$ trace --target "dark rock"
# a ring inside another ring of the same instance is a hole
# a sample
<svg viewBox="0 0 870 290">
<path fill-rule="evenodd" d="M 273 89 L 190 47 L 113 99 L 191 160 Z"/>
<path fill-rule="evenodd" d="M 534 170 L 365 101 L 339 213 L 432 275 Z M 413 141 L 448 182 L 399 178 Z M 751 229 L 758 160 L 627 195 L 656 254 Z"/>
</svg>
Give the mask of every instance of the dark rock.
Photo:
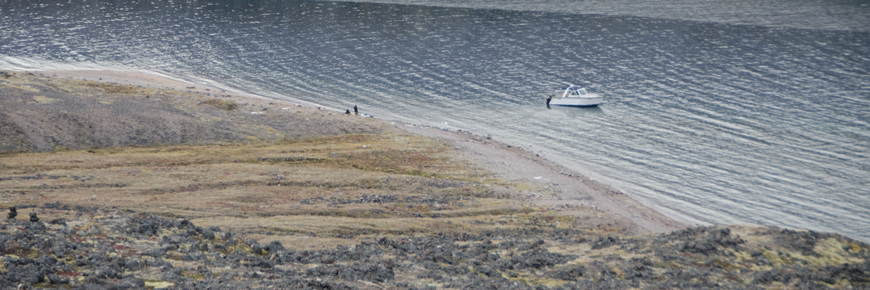
<svg viewBox="0 0 870 290">
<path fill-rule="evenodd" d="M 9 213 L 7 214 L 7 218 L 9 219 L 13 219 L 17 216 L 17 212 L 16 207 L 10 207 L 9 209 Z"/>
<path fill-rule="evenodd" d="M 117 282 L 117 287 L 121 289 L 140 289 L 144 287 L 145 285 L 144 281 L 140 279 L 138 279 L 134 277 L 129 277 L 121 280 Z"/>
<path fill-rule="evenodd" d="M 582 277 L 587 269 L 583 266 L 579 265 L 573 265 L 564 267 L 557 270 L 553 273 L 552 278 L 562 280 L 571 281 L 575 281 Z"/>
<path fill-rule="evenodd" d="M 267 260 L 261 257 L 253 257 L 249 266 L 254 267 L 258 267 L 266 269 L 269 269 L 273 267 L 269 260 Z"/>
<path fill-rule="evenodd" d="M 348 281 L 352 281 L 365 280 L 373 282 L 380 283 L 393 280 L 395 278 L 395 274 L 393 270 L 381 264 L 367 263 L 354 263 L 354 264 L 347 266 L 342 265 L 320 266 L 306 271 L 306 275 L 318 277 L 333 277 Z"/>
<path fill-rule="evenodd" d="M 129 259 L 125 264 L 125 266 L 126 270 L 130 271 L 134 271 L 139 270 L 143 268 L 143 264 L 137 260 L 133 259 Z"/>
<path fill-rule="evenodd" d="M 160 279 L 166 281 L 177 281 L 180 277 L 180 273 L 177 273 L 173 271 L 168 271 L 162 274 Z"/>
<path fill-rule="evenodd" d="M 146 250 L 143 254 L 149 256 L 154 257 L 156 258 L 165 256 L 166 253 L 165 250 L 161 249 L 148 249 L 150 250 Z"/>
<path fill-rule="evenodd" d="M 59 201 L 52 203 L 46 203 L 41 207 L 48 209 L 71 210 L 69 209 L 71 208 L 67 205 L 61 204 Z"/>
<path fill-rule="evenodd" d="M 53 219 L 48 223 L 51 224 L 64 226 L 68 225 L 66 223 L 67 220 L 64 218 L 55 218 L 57 219 Z"/>
<path fill-rule="evenodd" d="M 279 241 L 273 241 L 268 243 L 262 248 L 267 251 L 269 252 L 267 253 L 276 253 L 280 251 L 287 251 Z"/>
<path fill-rule="evenodd" d="M 788 288 L 801 289 L 827 288 L 831 285 L 861 288 L 870 282 L 870 262 L 811 267 L 801 257 L 788 254 L 798 251 L 807 256 L 820 256 L 814 251 L 820 242 L 833 238 L 844 244 L 844 254 L 866 260 L 866 244 L 836 235 L 776 229 L 755 231 L 761 236 L 772 235 L 779 241 L 763 249 L 746 248 L 741 239 L 729 229 L 720 227 L 693 228 L 666 234 L 638 237 L 590 237 L 590 246 L 599 249 L 624 250 L 631 255 L 606 254 L 589 256 L 582 264 L 566 264 L 577 256 L 548 252 L 549 245 L 575 244 L 588 232 L 570 229 L 544 229 L 537 227 L 485 230 L 479 233 L 397 236 L 361 242 L 354 246 L 298 251 L 275 241 L 260 246 L 256 241 L 234 236 L 215 227 L 197 227 L 179 220 L 140 215 L 120 220 L 113 218 L 95 220 L 101 235 L 81 231 L 86 237 L 74 235 L 73 229 L 15 220 L 2 223 L 8 227 L 0 233 L 0 258 L 4 271 L 0 274 L 0 289 L 13 289 L 19 283 L 49 288 L 96 289 L 143 289 L 145 284 L 134 276 L 146 271 L 165 281 L 172 281 L 175 289 L 315 289 L 326 286 L 335 289 L 351 289 L 362 281 L 377 283 L 387 288 L 417 289 L 428 283 L 437 283 L 439 287 L 455 289 L 547 289 L 542 285 L 513 284 L 530 276 L 567 282 L 560 287 L 566 289 L 761 289 L 784 285 Z M 389 195 L 372 195 L 346 201 L 353 203 L 376 203 L 389 201 Z M 225 246 L 245 242 L 256 250 L 256 254 L 239 250 L 227 254 Z M 764 255 L 768 250 L 776 253 L 786 262 L 773 266 Z M 739 264 L 729 248 L 748 253 L 752 258 Z M 752 263 L 764 264 L 770 271 L 741 271 Z M 164 259 L 184 260 L 184 267 L 174 268 Z M 395 272 L 415 274 L 396 281 Z M 439 197 L 418 197 L 416 201 L 441 200 Z M 209 269 L 219 269 L 220 276 L 211 273 Z M 87 224 L 79 218 L 75 218 L 75 224 Z M 84 284 L 69 284 L 83 278 Z M 142 231 L 160 236 L 143 236 Z M 395 196 L 401 202 L 411 202 Z"/>
<path fill-rule="evenodd" d="M 68 284 L 70 281 L 71 280 L 65 277 L 61 276 L 59 276 L 53 273 L 48 275 L 49 282 L 52 284 Z"/>
<path fill-rule="evenodd" d="M 608 236 L 609 237 L 600 237 L 592 244 L 592 248 L 593 250 L 605 248 L 613 245 L 619 242 L 619 238 L 612 237 Z"/>
<path fill-rule="evenodd" d="M 94 276 L 101 279 L 107 279 L 116 278 L 119 274 L 117 270 L 110 267 L 101 267 L 94 271 Z"/>
<path fill-rule="evenodd" d="M 54 258 L 49 255 L 44 255 L 37 260 L 36 259 L 35 264 L 41 265 L 47 267 L 51 267 L 55 265 L 58 261 L 58 260 Z"/>
<path fill-rule="evenodd" d="M 115 289 L 115 287 L 111 287 L 114 285 L 108 285 L 103 281 L 95 280 L 93 281 L 87 281 L 85 284 L 81 285 L 81 289 L 90 290 L 104 290 Z"/>
<path fill-rule="evenodd" d="M 577 257 L 574 255 L 566 255 L 555 253 L 551 253 L 542 249 L 534 249 L 536 250 L 529 251 L 517 257 L 511 258 L 515 268 L 529 268 L 540 269 L 540 268 L 553 266 L 557 264 L 562 264 Z"/>
<path fill-rule="evenodd" d="M 738 237 L 732 237 L 731 232 L 729 228 L 700 227 L 701 228 L 690 228 L 670 234 L 668 235 L 672 237 L 686 240 L 686 242 L 676 250 L 685 252 L 708 255 L 718 251 L 721 248 L 733 248 L 745 242 Z"/>
<path fill-rule="evenodd" d="M 87 233 L 90 235 L 99 235 L 103 232 L 102 231 L 99 226 L 95 225 L 93 225 L 88 229 Z"/>
<path fill-rule="evenodd" d="M 7 268 L 7 272 L 6 279 L 12 282 L 20 282 L 30 284 L 34 284 L 42 282 L 44 278 L 47 273 L 46 269 L 38 267 L 32 263 L 31 259 L 29 263 L 15 267 L 11 268 Z"/>
<path fill-rule="evenodd" d="M 691 241 L 683 245 L 682 251 L 684 251 L 692 253 L 709 254 L 716 251 L 718 249 L 717 244 L 708 240 L 703 240 L 701 241 Z"/>
<path fill-rule="evenodd" d="M 167 262 L 161 258 L 160 259 L 159 257 L 154 259 L 154 261 L 150 262 L 146 262 L 147 265 L 151 267 L 163 268 L 172 269 L 173 267 L 171 263 Z"/>
<path fill-rule="evenodd" d="M 165 252 L 177 250 L 179 247 L 178 245 L 174 244 L 164 244 L 161 248 L 161 250 Z"/>
</svg>

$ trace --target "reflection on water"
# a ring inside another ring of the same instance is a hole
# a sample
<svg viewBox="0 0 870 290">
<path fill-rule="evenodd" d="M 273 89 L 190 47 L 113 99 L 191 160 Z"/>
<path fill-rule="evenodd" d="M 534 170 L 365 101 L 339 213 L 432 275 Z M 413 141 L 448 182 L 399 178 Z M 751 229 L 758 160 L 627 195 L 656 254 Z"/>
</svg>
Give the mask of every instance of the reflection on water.
<svg viewBox="0 0 870 290">
<path fill-rule="evenodd" d="M 547 105 L 547 108 L 555 112 L 561 113 L 570 118 L 578 118 L 599 115 L 605 114 L 601 107 L 604 104 L 592 107 L 575 107 L 557 106 L 553 106 Z"/>
<path fill-rule="evenodd" d="M 763 8 L 783 1 L 760 2 L 761 8 L 734 7 L 733 15 L 756 15 L 759 21 L 742 22 L 741 17 L 720 17 L 714 22 L 687 21 L 682 15 L 716 6 L 720 1 L 662 1 L 595 2 L 597 9 L 621 10 L 626 7 L 667 6 L 677 10 L 654 9 L 663 15 L 588 14 L 570 13 L 592 2 L 552 0 L 565 10 L 527 9 L 506 10 L 319 1 L 94 1 L 87 5 L 65 1 L 0 1 L 0 68 L 69 66 L 116 67 L 155 71 L 181 78 L 212 82 L 276 98 L 294 97 L 341 110 L 358 105 L 374 116 L 488 134 L 507 143 L 534 148 L 543 155 L 610 184 L 672 216 L 693 223 L 748 223 L 836 231 L 870 242 L 870 206 L 870 112 L 870 33 L 853 27 L 870 19 L 862 1 L 789 1 L 797 10 Z M 607 103 L 598 108 L 545 108 L 544 101 L 551 88 L 572 82 L 606 94 Z M 808 26 L 765 23 L 764 19 L 818 19 L 816 10 L 848 11 L 835 21 L 818 20 Z"/>
</svg>

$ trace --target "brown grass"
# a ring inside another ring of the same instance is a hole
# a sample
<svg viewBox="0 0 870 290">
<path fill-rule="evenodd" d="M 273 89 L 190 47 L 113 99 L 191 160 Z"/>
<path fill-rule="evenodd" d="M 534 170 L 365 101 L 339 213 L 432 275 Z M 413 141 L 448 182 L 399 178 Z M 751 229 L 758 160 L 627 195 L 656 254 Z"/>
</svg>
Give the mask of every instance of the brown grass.
<svg viewBox="0 0 870 290">
<path fill-rule="evenodd" d="M 321 245 L 350 244 L 357 238 L 381 235 L 405 235 L 464 232 L 473 232 L 500 227 L 519 227 L 534 222 L 557 224 L 560 220 L 523 207 L 519 202 L 494 195 L 491 188 L 505 185 L 487 172 L 456 158 L 446 146 L 434 139 L 406 134 L 389 133 L 381 135 L 358 134 L 306 139 L 292 142 L 266 142 L 251 144 L 138 148 L 112 148 L 85 150 L 64 150 L 47 153 L 6 154 L 0 157 L 0 195 L 12 205 L 35 204 L 58 201 L 65 204 L 110 207 L 192 219 L 198 225 L 216 225 L 260 239 L 278 239 L 285 243 L 311 242 L 312 247 Z"/>
<path fill-rule="evenodd" d="M 232 101 L 216 99 L 210 99 L 200 103 L 200 105 L 207 105 L 216 107 L 222 109 L 226 110 L 231 111 L 238 109 L 238 104 Z"/>
</svg>

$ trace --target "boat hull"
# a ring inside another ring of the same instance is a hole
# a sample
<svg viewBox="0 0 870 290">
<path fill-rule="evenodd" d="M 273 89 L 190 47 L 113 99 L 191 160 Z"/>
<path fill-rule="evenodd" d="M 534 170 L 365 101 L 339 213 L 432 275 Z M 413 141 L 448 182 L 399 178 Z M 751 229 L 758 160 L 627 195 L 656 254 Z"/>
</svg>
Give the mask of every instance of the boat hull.
<svg viewBox="0 0 870 290">
<path fill-rule="evenodd" d="M 551 99 L 548 103 L 548 105 L 555 106 L 583 107 L 591 107 L 596 106 L 604 102 L 602 97 L 577 98 L 563 98 L 557 97 Z"/>
</svg>

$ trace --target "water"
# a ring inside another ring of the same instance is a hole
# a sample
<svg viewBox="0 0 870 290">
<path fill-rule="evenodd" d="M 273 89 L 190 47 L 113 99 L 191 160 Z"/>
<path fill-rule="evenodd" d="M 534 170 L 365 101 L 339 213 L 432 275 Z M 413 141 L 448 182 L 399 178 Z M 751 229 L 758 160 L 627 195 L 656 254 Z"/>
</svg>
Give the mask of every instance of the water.
<svg viewBox="0 0 870 290">
<path fill-rule="evenodd" d="M 281 99 L 294 98 L 341 110 L 358 105 L 362 111 L 383 118 L 493 135 L 495 139 L 527 148 L 619 189 L 669 216 L 691 224 L 747 223 L 837 232 L 870 242 L 870 56 L 870 5 L 862 1 L 698 1 L 574 1 L 556 0 L 430 1 L 396 0 L 392 3 L 297 1 L 144 1 L 132 2 L 67 0 L 63 1 L 0 1 L 0 68 L 104 68 L 149 71 Z M 595 109 L 546 109 L 544 99 L 552 89 L 570 83 L 586 86 L 591 91 L 605 94 L 607 103 Z"/>
</svg>

